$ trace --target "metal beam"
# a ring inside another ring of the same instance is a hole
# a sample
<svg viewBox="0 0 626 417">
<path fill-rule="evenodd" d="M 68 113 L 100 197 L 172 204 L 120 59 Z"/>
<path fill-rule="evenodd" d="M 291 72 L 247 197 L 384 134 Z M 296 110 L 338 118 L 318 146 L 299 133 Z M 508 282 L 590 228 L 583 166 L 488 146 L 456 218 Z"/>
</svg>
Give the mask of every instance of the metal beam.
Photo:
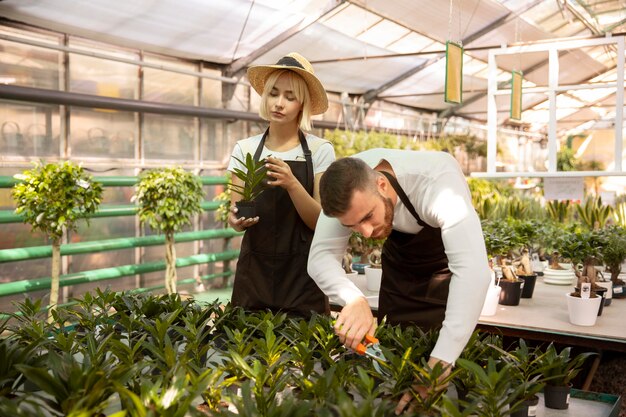
<svg viewBox="0 0 626 417">
<path fill-rule="evenodd" d="M 382 92 L 403 81 L 417 73 L 442 59 L 446 55 L 441 53 L 434 56 L 427 61 L 422 63 L 418 66 L 409 70 L 375 89 L 369 90 L 363 95 L 365 103 L 371 103 L 377 99 Z M 501 26 L 511 18 L 513 12 L 510 12 L 492 22 L 485 27 L 467 37 L 462 40 L 462 44 L 468 44 Z"/>
<path fill-rule="evenodd" d="M 317 13 L 308 16 L 295 25 L 285 31 L 257 49 L 252 53 L 244 57 L 239 58 L 226 67 L 224 74 L 228 77 L 234 76 L 249 65 L 255 60 L 266 53 L 316 22 L 321 18 L 337 9 L 340 6 L 347 2 L 347 0 L 330 0 L 328 5 Z"/>
</svg>

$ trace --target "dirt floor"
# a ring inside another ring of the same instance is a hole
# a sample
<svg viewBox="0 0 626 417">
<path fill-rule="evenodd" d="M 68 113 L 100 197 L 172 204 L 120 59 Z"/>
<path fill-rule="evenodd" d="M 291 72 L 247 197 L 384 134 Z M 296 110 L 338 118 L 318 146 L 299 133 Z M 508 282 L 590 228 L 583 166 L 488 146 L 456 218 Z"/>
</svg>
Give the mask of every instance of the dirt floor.
<svg viewBox="0 0 626 417">
<path fill-rule="evenodd" d="M 626 394 L 626 353 L 606 352 L 603 355 L 602 360 L 589 389 L 590 391 L 608 393 L 621 396 L 622 400 L 621 411 L 619 417 L 626 417 L 626 406 L 625 402 Z"/>
</svg>

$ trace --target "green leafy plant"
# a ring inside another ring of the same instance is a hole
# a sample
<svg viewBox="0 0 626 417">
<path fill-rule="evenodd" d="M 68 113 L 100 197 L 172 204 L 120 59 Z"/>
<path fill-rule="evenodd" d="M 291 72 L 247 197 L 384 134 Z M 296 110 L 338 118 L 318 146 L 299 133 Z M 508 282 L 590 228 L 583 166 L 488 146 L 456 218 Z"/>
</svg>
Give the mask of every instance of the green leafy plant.
<svg viewBox="0 0 626 417">
<path fill-rule="evenodd" d="M 266 159 L 262 159 L 258 161 L 255 160 L 252 154 L 248 153 L 244 161 L 234 156 L 233 157 L 235 160 L 244 166 L 245 170 L 238 168 L 233 168 L 233 175 L 242 181 L 243 185 L 239 185 L 235 184 L 231 181 L 229 184 L 229 189 L 242 197 L 242 201 L 253 201 L 266 189 L 262 187 L 262 183 L 266 176 L 267 170 L 265 166 L 266 162 Z"/>
<path fill-rule="evenodd" d="M 48 321 L 52 320 L 52 311 L 56 308 L 58 301 L 61 265 L 60 247 L 65 232 L 75 230 L 79 219 L 86 219 L 97 210 L 102 198 L 102 186 L 97 182 L 92 181 L 92 177 L 86 173 L 82 167 L 68 161 L 56 164 L 51 164 L 36 163 L 34 168 L 14 177 L 20 181 L 14 186 L 12 193 L 16 206 L 16 213 L 22 216 L 24 222 L 30 224 L 33 230 L 38 230 L 46 234 L 52 245 L 52 260 L 50 306 Z"/>
<path fill-rule="evenodd" d="M 604 228 L 611 215 L 612 211 L 611 207 L 602 203 L 601 197 L 590 196 L 585 199 L 584 203 L 576 206 L 577 213 L 580 220 L 590 230 Z"/>
<path fill-rule="evenodd" d="M 509 415 L 514 411 L 520 408 L 523 402 L 522 395 L 527 389 L 524 383 L 519 384 L 517 380 L 511 377 L 513 365 L 508 362 L 499 367 L 497 361 L 493 358 L 488 358 L 486 366 L 482 367 L 475 363 L 462 358 L 456 361 L 457 366 L 465 369 L 475 376 L 476 380 L 474 386 L 468 393 L 468 399 L 472 401 L 469 407 L 471 414 L 481 417 L 500 417 Z"/>
<path fill-rule="evenodd" d="M 543 364 L 542 360 L 546 354 L 538 347 L 531 349 L 523 339 L 519 339 L 516 347 L 512 350 L 505 350 L 497 346 L 491 346 L 502 355 L 501 358 L 504 362 L 511 365 L 511 377 L 516 380 L 518 385 L 524 388 L 519 394 L 518 399 L 525 400 L 529 400 L 542 389 L 545 384 L 543 377 Z"/>
<path fill-rule="evenodd" d="M 559 200 L 551 200 L 546 203 L 546 210 L 550 218 L 554 221 L 561 224 L 565 223 L 570 220 L 571 215 L 571 211 L 570 209 L 571 205 L 569 200 L 557 201 Z"/>
<path fill-rule="evenodd" d="M 181 231 L 184 226 L 191 224 L 192 216 L 202 212 L 200 204 L 203 198 L 202 185 L 196 176 L 179 167 L 171 168 L 156 169 L 145 171 L 141 174 L 133 200 L 139 205 L 139 219 L 142 224 L 147 224 L 154 230 L 165 235 L 165 247 L 166 251 L 165 258 L 166 265 L 165 286 L 168 293 L 176 293 L 176 286 L 177 276 L 176 272 L 175 233 Z"/>
<path fill-rule="evenodd" d="M 615 226 L 603 228 L 599 230 L 601 240 L 600 249 L 600 256 L 606 267 L 606 269 L 610 274 L 611 280 L 614 285 L 624 285 L 624 281 L 618 278 L 621 271 L 621 265 L 626 258 L 626 232 L 623 227 Z"/>
<path fill-rule="evenodd" d="M 569 385 L 582 369 L 585 362 L 588 358 L 597 354 L 593 352 L 587 352 L 581 353 L 575 357 L 571 357 L 571 347 L 565 347 L 559 353 L 553 343 L 551 343 L 546 350 L 544 354 L 539 359 L 541 372 L 546 383 L 559 386 L 565 386 Z"/>
</svg>

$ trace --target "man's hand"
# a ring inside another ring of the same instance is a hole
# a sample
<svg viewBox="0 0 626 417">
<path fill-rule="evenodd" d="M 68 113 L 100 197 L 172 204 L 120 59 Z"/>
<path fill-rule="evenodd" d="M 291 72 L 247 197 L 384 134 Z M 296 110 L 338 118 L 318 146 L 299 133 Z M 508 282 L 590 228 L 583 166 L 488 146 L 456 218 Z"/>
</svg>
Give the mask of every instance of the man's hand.
<svg viewBox="0 0 626 417">
<path fill-rule="evenodd" d="M 374 335 L 376 326 L 370 307 L 365 297 L 360 297 L 355 300 L 345 305 L 341 311 L 334 327 L 336 333 L 342 343 L 353 350 L 357 348 L 358 344 L 362 342 L 366 334 Z"/>
<path fill-rule="evenodd" d="M 414 404 L 410 404 L 414 401 L 414 394 L 409 391 L 403 394 L 395 410 L 395 414 L 399 415 L 406 411 L 413 411 L 415 406 Z M 430 369 L 434 368 L 437 363 L 440 363 L 443 368 L 442 374 L 439 378 L 440 381 L 446 380 L 450 374 L 451 370 L 450 364 L 446 362 L 433 357 L 431 357 L 428 362 L 428 366 Z M 428 396 L 429 388 L 432 388 L 421 384 L 416 384 L 412 386 L 412 390 L 419 395 L 422 399 L 426 399 Z M 436 389 L 447 389 L 447 382 L 445 383 L 437 383 Z"/>
</svg>

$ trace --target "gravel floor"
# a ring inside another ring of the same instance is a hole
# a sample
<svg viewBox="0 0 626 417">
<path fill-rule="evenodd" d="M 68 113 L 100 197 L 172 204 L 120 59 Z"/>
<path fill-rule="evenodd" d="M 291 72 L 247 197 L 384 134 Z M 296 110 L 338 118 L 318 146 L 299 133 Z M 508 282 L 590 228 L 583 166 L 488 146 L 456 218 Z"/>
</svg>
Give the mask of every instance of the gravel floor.
<svg viewBox="0 0 626 417">
<path fill-rule="evenodd" d="M 619 417 L 626 417 L 626 406 L 625 402 L 626 394 L 626 353 L 606 352 L 603 356 L 602 360 L 590 387 L 589 391 L 608 393 L 616 395 L 621 395 L 622 399 L 621 411 Z"/>
</svg>

